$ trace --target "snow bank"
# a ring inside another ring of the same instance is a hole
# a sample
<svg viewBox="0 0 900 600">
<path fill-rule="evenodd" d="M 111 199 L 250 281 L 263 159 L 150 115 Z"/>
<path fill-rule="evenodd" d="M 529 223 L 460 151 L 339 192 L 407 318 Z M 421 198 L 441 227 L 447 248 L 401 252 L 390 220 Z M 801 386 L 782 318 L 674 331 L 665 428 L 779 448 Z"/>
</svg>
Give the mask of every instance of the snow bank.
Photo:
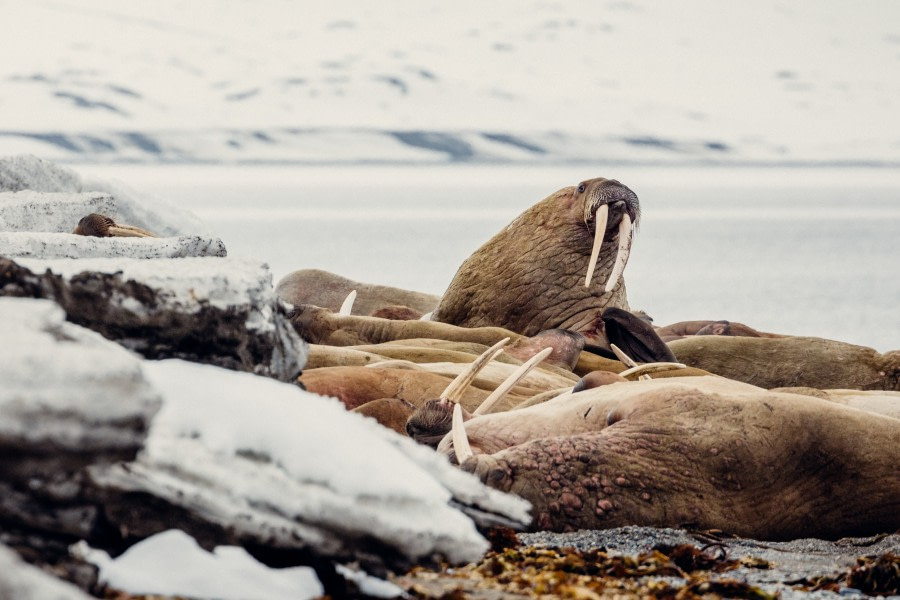
<svg viewBox="0 0 900 600">
<path fill-rule="evenodd" d="M 146 423 L 159 406 L 159 395 L 144 379 L 137 356 L 93 332 L 67 322 L 61 308 L 55 303 L 44 300 L 0 298 L 0 386 L 0 445 L 64 451 L 93 452 L 99 449 L 125 449 L 138 447 L 143 440 Z"/>
<path fill-rule="evenodd" d="M 67 233 L 38 233 L 23 230 L 12 232 L 0 232 L 0 256 L 14 257 L 32 257 L 44 259 L 117 257 L 143 259 L 165 258 L 200 257 L 206 256 L 223 257 L 227 255 L 224 244 L 220 239 L 195 236 L 186 236 L 162 238 L 132 238 L 114 237 L 104 238 L 84 236 Z"/>
<path fill-rule="evenodd" d="M 90 549 L 83 545 L 77 551 L 100 568 L 100 580 L 113 588 L 138 595 L 148 594 L 226 600 L 298 600 L 323 596 L 324 591 L 314 571 L 308 567 L 273 569 L 258 562 L 241 547 L 221 546 L 209 552 L 202 549 L 192 537 L 178 530 L 170 530 L 151 537 L 133 546 L 113 561 L 106 552 Z"/>
<path fill-rule="evenodd" d="M 160 200 L 139 194 L 121 183 L 96 180 L 84 180 L 73 171 L 29 154 L 0 158 L 0 230 L 66 232 L 72 231 L 80 218 L 92 212 L 100 212 L 119 222 L 140 227 L 163 237 L 185 235 L 209 235 L 207 229 L 197 217 L 190 212 Z"/>
<path fill-rule="evenodd" d="M 384 558 L 398 553 L 415 561 L 441 554 L 454 563 L 476 560 L 488 548 L 469 518 L 449 504 L 454 497 L 472 498 L 487 495 L 481 483 L 442 460 L 422 461 L 423 452 L 412 440 L 401 438 L 372 421 L 346 411 L 341 404 L 271 380 L 180 361 L 146 363 L 148 377 L 164 398 L 164 406 L 155 420 L 144 452 L 128 471 L 107 474 L 107 485 L 155 494 L 176 505 L 189 506 L 237 532 L 238 537 L 264 538 L 274 547 L 312 546 L 324 553 L 336 555 L 373 552 Z M 514 497 L 494 492 L 491 496 L 494 508 L 505 510 L 508 515 L 523 515 L 528 504 Z"/>
</svg>

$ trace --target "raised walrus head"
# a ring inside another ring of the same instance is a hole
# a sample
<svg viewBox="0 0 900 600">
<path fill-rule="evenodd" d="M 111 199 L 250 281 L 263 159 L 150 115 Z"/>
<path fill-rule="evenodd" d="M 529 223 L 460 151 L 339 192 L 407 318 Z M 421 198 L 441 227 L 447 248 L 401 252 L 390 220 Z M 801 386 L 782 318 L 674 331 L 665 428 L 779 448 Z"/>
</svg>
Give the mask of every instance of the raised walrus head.
<svg viewBox="0 0 900 600">
<path fill-rule="evenodd" d="M 488 325 L 501 326 L 529 337 L 547 329 L 561 328 L 584 333 L 590 342 L 595 337 L 601 311 L 609 306 L 628 309 L 624 282 L 621 276 L 629 255 L 633 228 L 638 224 L 640 209 L 636 194 L 618 181 L 596 178 L 562 189 L 531 207 L 480 248 L 462 264 L 433 315 L 433 320 L 469 327 Z"/>
</svg>

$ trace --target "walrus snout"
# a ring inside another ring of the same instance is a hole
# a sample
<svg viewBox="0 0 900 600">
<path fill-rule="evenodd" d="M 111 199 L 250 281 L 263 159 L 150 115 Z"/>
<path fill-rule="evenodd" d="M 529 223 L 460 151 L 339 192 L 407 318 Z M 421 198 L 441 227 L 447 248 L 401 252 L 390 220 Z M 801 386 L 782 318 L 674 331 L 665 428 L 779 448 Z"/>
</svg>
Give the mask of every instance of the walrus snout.
<svg viewBox="0 0 900 600">
<path fill-rule="evenodd" d="M 581 182 L 574 190 L 574 199 L 583 203 L 584 222 L 589 228 L 593 225 L 594 237 L 590 260 L 584 283 L 585 287 L 589 287 L 597 262 L 602 244 L 607 239 L 611 240 L 617 230 L 618 234 L 618 247 L 613 263 L 613 268 L 604 287 L 604 294 L 613 290 L 622 274 L 630 254 L 633 232 L 640 218 L 639 202 L 635 193 L 618 181 L 597 178 Z M 613 219 L 609 219 L 612 207 L 612 212 Z"/>
</svg>

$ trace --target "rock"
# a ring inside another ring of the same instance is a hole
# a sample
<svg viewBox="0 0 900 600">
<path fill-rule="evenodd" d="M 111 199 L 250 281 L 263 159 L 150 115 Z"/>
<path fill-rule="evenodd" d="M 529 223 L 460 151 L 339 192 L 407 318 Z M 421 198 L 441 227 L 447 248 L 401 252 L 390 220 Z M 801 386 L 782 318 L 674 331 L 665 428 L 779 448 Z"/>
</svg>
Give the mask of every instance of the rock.
<svg viewBox="0 0 900 600">
<path fill-rule="evenodd" d="M 220 239 L 197 236 L 186 236 L 162 238 L 128 238 L 116 237 L 102 238 L 60 233 L 0 232 L 0 256 L 15 258 L 68 259 L 113 257 L 148 259 L 163 258 L 201 257 L 205 256 L 226 257 L 226 247 Z"/>
<path fill-rule="evenodd" d="M 39 192 L 80 192 L 82 187 L 80 178 L 74 171 L 31 155 L 18 155 L 0 158 L 0 191 L 10 191 L 33 190 Z"/>
<path fill-rule="evenodd" d="M 17 232 L 42 232 L 71 233 L 81 218 L 90 213 L 98 213 L 112 216 L 118 213 L 116 202 L 111 195 L 97 192 L 77 193 L 58 193 L 26 191 L 0 193 L 0 231 Z"/>
<path fill-rule="evenodd" d="M 270 376 L 283 380 L 294 379 L 305 362 L 308 346 L 296 333 L 286 318 L 285 309 L 275 297 L 268 268 L 260 263 L 219 258 L 146 259 L 115 259 L 50 260 L 22 259 L 18 263 L 0 259 L 0 295 L 47 298 L 55 300 L 63 307 L 69 321 L 85 326 L 149 358 L 177 357 Z"/>
<path fill-rule="evenodd" d="M 0 230 L 15 231 L 25 230 L 55 232 L 72 231 L 80 218 L 92 212 L 101 212 L 117 221 L 140 227 L 163 237 L 189 235 L 209 235 L 207 229 L 195 215 L 169 203 L 139 194 L 123 185 L 115 182 L 85 180 L 71 170 L 30 155 L 20 155 L 0 158 Z M 79 202 L 84 208 L 73 221 L 69 222 L 71 213 L 77 213 Z M 91 206 L 98 206 L 104 210 L 94 210 Z"/>
<path fill-rule="evenodd" d="M 86 468 L 133 459 L 143 444 L 151 419 L 160 405 L 160 396 L 144 379 L 138 357 L 90 331 L 64 321 L 63 311 L 54 303 L 44 300 L 0 298 L 0 325 L 3 342 L 0 349 L 0 472 L 0 542 L 13 547 L 36 564 L 49 566 L 90 587 L 93 574 L 68 556 L 68 545 L 84 538 L 101 539 L 108 545 L 121 538 L 117 530 L 111 529 L 100 506 L 89 498 L 91 486 L 86 480 Z"/>
<path fill-rule="evenodd" d="M 312 565 L 328 591 L 334 576 L 334 561 L 355 562 L 376 573 L 442 558 L 457 564 L 478 558 L 488 546 L 467 514 L 471 512 L 511 524 L 527 522 L 527 502 L 489 489 L 427 449 L 347 410 L 337 402 L 264 377 L 176 360 L 146 361 L 92 332 L 65 321 L 59 306 L 44 300 L 0 298 L 4 343 L 0 353 L 0 515 L 2 541 L 33 562 L 78 581 L 88 590 L 96 587 L 68 547 L 79 540 L 115 556 L 151 535 L 176 527 L 207 548 L 238 544 L 269 566 Z"/>
</svg>

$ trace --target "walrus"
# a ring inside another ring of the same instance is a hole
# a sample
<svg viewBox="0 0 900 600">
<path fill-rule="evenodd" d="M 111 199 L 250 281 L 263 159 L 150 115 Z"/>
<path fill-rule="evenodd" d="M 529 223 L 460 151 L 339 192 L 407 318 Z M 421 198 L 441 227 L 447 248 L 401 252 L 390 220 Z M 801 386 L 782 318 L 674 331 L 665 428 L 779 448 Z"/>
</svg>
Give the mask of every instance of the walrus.
<svg viewBox="0 0 900 600">
<path fill-rule="evenodd" d="M 605 346 L 605 338 L 597 332 L 602 310 L 608 306 L 629 310 L 622 273 L 630 251 L 633 226 L 637 226 L 640 216 L 639 200 L 634 192 L 616 180 L 596 178 L 557 191 L 528 209 L 465 260 L 455 275 L 432 316 L 432 320 L 467 327 L 497 326 L 528 336 L 550 329 L 564 329 L 581 333 L 590 345 Z"/>
<path fill-rule="evenodd" d="M 394 306 L 408 307 L 420 314 L 431 312 L 437 305 L 439 296 L 387 286 L 357 282 L 329 272 L 317 269 L 301 269 L 285 275 L 277 284 L 275 290 L 277 296 L 287 303 L 296 306 L 304 304 L 315 305 L 337 311 L 351 291 L 357 290 L 354 313 L 367 315 L 385 307 Z"/>
<path fill-rule="evenodd" d="M 387 368 L 375 369 L 365 367 L 339 366 L 304 370 L 297 380 L 309 391 L 320 395 L 334 397 L 341 401 L 350 411 L 371 401 L 386 398 L 396 398 L 418 406 L 429 399 L 438 397 L 453 378 L 425 371 L 396 368 Z M 460 401 L 463 405 L 474 409 L 489 395 L 489 391 L 475 386 L 470 386 L 465 389 Z"/>
<path fill-rule="evenodd" d="M 787 387 L 811 387 L 821 389 L 891 390 L 900 392 L 900 350 L 881 354 L 870 348 L 821 338 L 794 336 L 771 338 L 764 337 L 692 336 L 670 342 L 669 346 L 682 363 L 728 378 L 766 388 Z"/>
<path fill-rule="evenodd" d="M 717 335 L 751 337 L 766 337 L 775 338 L 788 336 L 772 333 L 759 331 L 744 324 L 725 320 L 712 321 L 708 320 L 700 320 L 696 321 L 683 321 L 656 328 L 657 335 L 666 343 L 689 336 L 700 335 Z"/>
<path fill-rule="evenodd" d="M 72 233 L 78 235 L 98 237 L 159 237 L 148 231 L 138 227 L 124 224 L 118 224 L 111 217 L 96 213 L 92 213 L 80 219 Z"/>
<path fill-rule="evenodd" d="M 471 450 L 458 458 L 463 468 L 494 488 L 519 495 L 533 503 L 533 530 L 567 531 L 635 525 L 719 530 L 754 539 L 836 538 L 889 532 L 900 528 L 900 420 L 803 395 L 777 393 L 717 377 L 615 383 L 525 409 L 487 415 L 462 423 Z M 449 435 L 439 444 L 439 451 L 452 455 L 459 445 Z"/>
</svg>

